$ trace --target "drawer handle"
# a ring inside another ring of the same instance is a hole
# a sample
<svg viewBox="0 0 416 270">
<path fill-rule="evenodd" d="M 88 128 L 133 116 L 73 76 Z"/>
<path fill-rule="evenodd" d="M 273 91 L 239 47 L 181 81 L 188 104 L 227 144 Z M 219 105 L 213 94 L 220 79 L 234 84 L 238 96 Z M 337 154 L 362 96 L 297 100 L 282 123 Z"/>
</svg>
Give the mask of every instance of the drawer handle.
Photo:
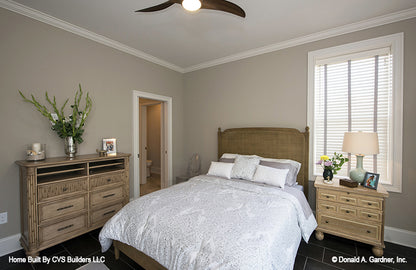
<svg viewBox="0 0 416 270">
<path fill-rule="evenodd" d="M 371 218 L 373 216 L 369 214 L 368 213 L 368 217 Z"/>
<path fill-rule="evenodd" d="M 371 233 L 371 231 L 369 230 L 367 230 L 367 233 Z"/>
<path fill-rule="evenodd" d="M 347 199 L 346 198 L 346 202 L 349 202 L 351 200 Z"/>
<path fill-rule="evenodd" d="M 74 207 L 74 205 L 67 205 L 69 206 L 62 207 L 57 209 L 57 211 L 61 211 L 66 209 Z"/>
<path fill-rule="evenodd" d="M 327 195 L 326 198 L 330 198 L 331 197 Z"/>
<path fill-rule="evenodd" d="M 115 210 L 114 210 L 107 212 L 102 215 L 104 216 L 111 214 L 116 212 L 115 211 Z"/>
<path fill-rule="evenodd" d="M 329 209 L 328 205 L 326 208 L 327 209 Z"/>
<path fill-rule="evenodd" d="M 60 227 L 62 228 L 57 229 L 57 231 L 61 231 L 72 227 L 75 225 L 73 224 L 69 225 L 68 225 L 64 227 Z"/>
<path fill-rule="evenodd" d="M 346 213 L 350 213 L 350 211 L 348 210 L 346 210 Z"/>
<path fill-rule="evenodd" d="M 373 205 L 371 204 L 373 203 L 368 203 L 369 206 Z"/>
<path fill-rule="evenodd" d="M 107 182 L 110 182 L 111 180 L 111 178 L 109 178 L 108 177 Z"/>
<path fill-rule="evenodd" d="M 111 197 L 115 195 L 115 193 L 111 194 L 109 194 L 102 197 L 102 198 L 106 198 Z"/>
<path fill-rule="evenodd" d="M 347 192 L 348 196 L 350 193 L 351 192 Z"/>
<path fill-rule="evenodd" d="M 328 224 L 329 222 L 330 221 L 326 221 L 324 222 Z"/>
<path fill-rule="evenodd" d="M 64 191 L 62 192 L 65 192 L 69 189 L 66 187 L 65 186 L 62 190 Z"/>
</svg>

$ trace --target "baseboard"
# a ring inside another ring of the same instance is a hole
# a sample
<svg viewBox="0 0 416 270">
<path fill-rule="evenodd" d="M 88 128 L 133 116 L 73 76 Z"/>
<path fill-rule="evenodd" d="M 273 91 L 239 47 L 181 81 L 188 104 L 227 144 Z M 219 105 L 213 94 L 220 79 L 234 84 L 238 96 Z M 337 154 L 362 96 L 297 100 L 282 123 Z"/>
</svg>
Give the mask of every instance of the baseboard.
<svg viewBox="0 0 416 270">
<path fill-rule="evenodd" d="M 416 248 L 416 232 L 400 229 L 392 227 L 385 226 L 384 235 L 384 240 L 385 242 L 389 242 L 401 245 L 413 248 Z"/>
<path fill-rule="evenodd" d="M 20 240 L 21 234 L 17 234 L 0 239 L 0 257 L 16 251 L 22 249 L 22 247 L 19 240 Z"/>
</svg>

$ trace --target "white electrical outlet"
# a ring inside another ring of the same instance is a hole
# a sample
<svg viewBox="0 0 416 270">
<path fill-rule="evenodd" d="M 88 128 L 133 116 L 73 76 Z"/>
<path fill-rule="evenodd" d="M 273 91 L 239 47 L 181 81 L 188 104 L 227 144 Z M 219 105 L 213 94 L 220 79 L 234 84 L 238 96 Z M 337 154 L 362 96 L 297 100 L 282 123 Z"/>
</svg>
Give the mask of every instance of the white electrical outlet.
<svg viewBox="0 0 416 270">
<path fill-rule="evenodd" d="M 4 224 L 7 223 L 7 212 L 2 212 L 4 213 L 0 213 L 0 224 Z"/>
</svg>

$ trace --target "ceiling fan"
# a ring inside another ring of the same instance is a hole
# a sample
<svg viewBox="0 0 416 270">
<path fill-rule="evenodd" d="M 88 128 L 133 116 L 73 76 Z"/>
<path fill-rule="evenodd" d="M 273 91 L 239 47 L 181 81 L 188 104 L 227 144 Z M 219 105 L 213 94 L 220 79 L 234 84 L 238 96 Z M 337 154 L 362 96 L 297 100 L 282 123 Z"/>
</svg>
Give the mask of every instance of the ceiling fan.
<svg viewBox="0 0 416 270">
<path fill-rule="evenodd" d="M 242 8 L 235 4 L 225 0 L 169 0 L 161 4 L 147 8 L 135 11 L 136 12 L 150 12 L 159 11 L 167 8 L 175 4 L 182 4 L 183 8 L 189 11 L 196 11 L 200 9 L 206 9 L 217 10 L 227 12 L 245 18 L 246 15 L 244 10 Z"/>
</svg>

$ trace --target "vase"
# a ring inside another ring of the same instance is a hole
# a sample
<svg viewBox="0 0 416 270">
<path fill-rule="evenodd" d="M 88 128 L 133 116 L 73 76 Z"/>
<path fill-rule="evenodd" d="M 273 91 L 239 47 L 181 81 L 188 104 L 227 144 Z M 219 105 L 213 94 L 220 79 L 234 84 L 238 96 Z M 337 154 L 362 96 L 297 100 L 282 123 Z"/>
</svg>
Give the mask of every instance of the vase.
<svg viewBox="0 0 416 270">
<path fill-rule="evenodd" d="M 333 174 L 332 170 L 328 169 L 324 169 L 323 176 L 324 179 L 327 180 L 332 180 L 333 178 Z"/>
<path fill-rule="evenodd" d="M 75 157 L 77 150 L 77 146 L 75 141 L 74 140 L 72 136 L 71 136 L 64 138 L 64 147 L 65 153 L 68 157 L 72 158 Z"/>
</svg>

